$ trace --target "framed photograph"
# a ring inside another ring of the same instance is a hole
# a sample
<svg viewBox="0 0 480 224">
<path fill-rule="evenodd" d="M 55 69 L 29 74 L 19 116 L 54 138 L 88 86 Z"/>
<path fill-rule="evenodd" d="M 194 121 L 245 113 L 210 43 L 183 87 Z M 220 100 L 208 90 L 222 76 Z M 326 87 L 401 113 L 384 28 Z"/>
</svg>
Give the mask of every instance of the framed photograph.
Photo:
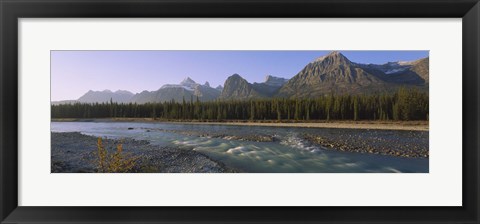
<svg viewBox="0 0 480 224">
<path fill-rule="evenodd" d="M 1 1 L 1 35 L 0 192 L 0 223 L 282 223 L 479 223 L 480 217 L 478 130 L 479 44 L 480 6 L 477 0 L 455 1 L 434 0 L 398 1 L 210 1 L 100 1 L 78 0 L 50 1 Z"/>
</svg>

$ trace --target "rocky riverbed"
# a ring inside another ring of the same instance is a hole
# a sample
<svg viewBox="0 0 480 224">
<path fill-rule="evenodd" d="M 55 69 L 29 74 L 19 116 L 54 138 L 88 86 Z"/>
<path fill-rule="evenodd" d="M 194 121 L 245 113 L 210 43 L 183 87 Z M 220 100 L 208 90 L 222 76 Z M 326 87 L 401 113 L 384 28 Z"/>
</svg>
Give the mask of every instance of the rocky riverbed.
<svg viewBox="0 0 480 224">
<path fill-rule="evenodd" d="M 227 167 L 222 163 L 214 160 L 207 156 L 199 152 L 171 147 L 163 147 L 151 145 L 148 141 L 141 141 L 127 138 L 123 139 L 111 139 L 103 138 L 103 143 L 106 148 L 112 151 L 115 150 L 116 145 L 121 143 L 123 147 L 123 152 L 126 156 L 138 158 L 133 168 L 130 172 L 146 173 L 150 172 L 159 173 L 212 173 L 237 172 L 234 169 Z M 51 173 L 90 173 L 98 171 L 97 166 L 98 161 L 97 146 L 97 137 L 89 136 L 76 132 L 72 132 L 58 133 L 52 132 L 51 135 Z"/>
<path fill-rule="evenodd" d="M 393 131 L 386 131 L 372 130 L 359 132 L 348 129 L 342 131 L 335 131 L 332 133 L 319 134 L 305 133 L 299 133 L 299 136 L 313 145 L 320 146 L 325 149 L 338 151 L 376 154 L 390 156 L 409 158 L 428 158 L 429 154 L 428 145 L 421 141 L 428 132 L 420 131 L 399 131 L 408 136 L 408 141 L 404 138 L 399 138 L 399 136 L 394 134 L 385 134 Z M 175 133 L 185 135 L 198 137 L 219 138 L 229 140 L 235 140 L 261 142 L 273 142 L 281 140 L 274 135 L 268 134 L 229 134 L 209 131 L 211 132 L 195 130 L 183 130 L 153 129 L 144 129 L 147 131 L 155 131 Z M 379 135 L 377 132 L 383 132 Z"/>
<path fill-rule="evenodd" d="M 327 150 L 331 150 L 351 152 L 376 154 L 399 157 L 412 158 L 428 158 L 429 156 L 428 144 L 424 144 L 420 141 L 415 139 L 421 139 L 425 133 L 423 132 L 412 131 L 407 133 L 409 136 L 408 141 L 393 136 L 383 135 L 377 135 L 366 133 L 355 134 L 345 133 L 332 135 L 302 134 L 303 138 L 313 144 L 321 146 Z"/>
</svg>

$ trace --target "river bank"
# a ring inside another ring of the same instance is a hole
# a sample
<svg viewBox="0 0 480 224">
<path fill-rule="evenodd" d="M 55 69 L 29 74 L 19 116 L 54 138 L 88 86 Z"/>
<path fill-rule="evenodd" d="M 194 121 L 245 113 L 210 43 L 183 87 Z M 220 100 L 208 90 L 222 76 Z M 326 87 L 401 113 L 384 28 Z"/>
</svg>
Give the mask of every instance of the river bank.
<svg viewBox="0 0 480 224">
<path fill-rule="evenodd" d="M 276 127 L 293 127 L 316 128 L 328 128 L 351 129 L 362 129 L 385 130 L 394 130 L 417 131 L 429 131 L 429 125 L 428 121 L 322 121 L 300 122 L 296 122 L 292 121 L 288 122 L 284 121 L 280 122 L 276 121 L 246 121 L 230 120 L 221 122 L 215 121 L 200 121 L 196 120 L 192 121 L 157 120 L 149 118 L 113 118 L 87 119 L 66 118 L 64 119 L 51 119 L 55 122 L 146 122 L 169 123 L 191 124 L 200 125 L 220 125 L 253 126 Z"/>
<path fill-rule="evenodd" d="M 147 141 L 134 140 L 129 138 L 120 139 L 111 139 L 103 138 L 103 143 L 107 149 L 115 149 L 117 144 L 121 143 L 123 148 L 123 155 L 138 158 L 137 162 L 130 172 L 143 173 L 213 173 L 236 172 L 235 170 L 225 166 L 223 163 L 216 161 L 205 155 L 199 152 L 171 147 L 161 147 L 152 145 Z M 84 135 L 77 132 L 65 132 L 61 133 L 51 132 L 51 173 L 94 173 L 98 171 L 97 164 L 97 138 L 92 136 Z"/>
</svg>

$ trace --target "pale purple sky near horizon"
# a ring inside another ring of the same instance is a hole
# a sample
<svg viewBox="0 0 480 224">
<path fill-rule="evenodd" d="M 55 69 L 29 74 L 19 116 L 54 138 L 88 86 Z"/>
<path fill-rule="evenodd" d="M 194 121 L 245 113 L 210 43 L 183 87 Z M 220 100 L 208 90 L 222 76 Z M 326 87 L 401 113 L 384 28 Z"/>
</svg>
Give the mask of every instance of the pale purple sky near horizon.
<svg viewBox="0 0 480 224">
<path fill-rule="evenodd" d="M 225 80 L 231 75 L 237 73 L 250 82 L 263 82 L 266 75 L 290 78 L 297 74 L 301 69 L 316 58 L 327 54 L 331 51 L 51 51 L 51 100 L 53 101 L 77 99 L 90 90 L 99 91 L 107 89 L 114 91 L 119 90 L 127 90 L 133 93 L 137 93 L 146 90 L 151 91 L 159 89 L 163 84 L 179 84 L 184 78 L 189 77 L 198 83 L 202 84 L 208 81 L 212 87 L 223 85 Z M 429 51 L 339 51 L 352 61 L 359 63 L 383 64 L 388 62 L 417 60 L 429 56 Z"/>
</svg>

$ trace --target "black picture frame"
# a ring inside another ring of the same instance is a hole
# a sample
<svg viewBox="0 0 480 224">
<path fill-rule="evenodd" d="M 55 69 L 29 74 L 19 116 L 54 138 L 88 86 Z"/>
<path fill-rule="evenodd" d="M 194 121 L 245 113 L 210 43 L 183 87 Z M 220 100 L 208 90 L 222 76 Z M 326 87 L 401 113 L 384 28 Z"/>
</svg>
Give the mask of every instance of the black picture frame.
<svg viewBox="0 0 480 224">
<path fill-rule="evenodd" d="M 478 0 L 286 0 L 163 0 L 120 0 L 116 1 L 100 0 L 0 0 L 0 12 L 1 18 L 0 31 L 1 43 L 0 66 L 1 70 L 0 81 L 0 215 L 1 223 L 479 223 L 479 188 L 479 169 L 480 159 L 478 151 L 479 125 L 478 115 L 479 111 L 480 39 L 480 5 Z M 18 99 L 18 18 L 73 18 L 75 17 L 98 18 L 145 17 L 201 17 L 224 18 L 232 17 L 285 18 L 302 17 L 306 18 L 321 17 L 348 18 L 462 18 L 463 52 L 463 73 L 462 77 L 463 93 L 463 174 L 463 206 L 459 207 L 30 207 L 18 206 Z"/>
</svg>

